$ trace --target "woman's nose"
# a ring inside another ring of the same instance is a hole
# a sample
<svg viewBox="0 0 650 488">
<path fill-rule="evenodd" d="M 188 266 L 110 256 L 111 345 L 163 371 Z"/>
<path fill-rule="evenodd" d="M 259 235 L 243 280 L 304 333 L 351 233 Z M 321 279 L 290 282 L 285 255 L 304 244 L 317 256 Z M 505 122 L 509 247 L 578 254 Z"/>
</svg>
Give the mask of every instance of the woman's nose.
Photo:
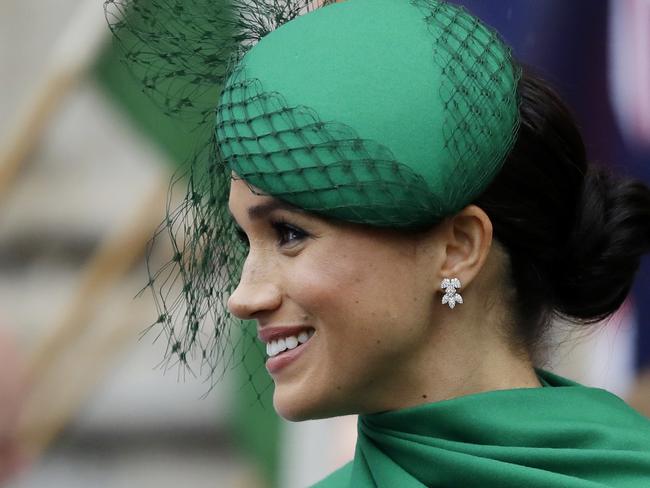
<svg viewBox="0 0 650 488">
<path fill-rule="evenodd" d="M 278 286 L 262 276 L 256 276 L 258 273 L 246 271 L 246 265 L 241 278 L 237 287 L 228 299 L 227 305 L 230 313 L 241 319 L 247 320 L 254 319 L 260 312 L 273 310 L 279 307 L 281 303 L 281 292 Z"/>
</svg>

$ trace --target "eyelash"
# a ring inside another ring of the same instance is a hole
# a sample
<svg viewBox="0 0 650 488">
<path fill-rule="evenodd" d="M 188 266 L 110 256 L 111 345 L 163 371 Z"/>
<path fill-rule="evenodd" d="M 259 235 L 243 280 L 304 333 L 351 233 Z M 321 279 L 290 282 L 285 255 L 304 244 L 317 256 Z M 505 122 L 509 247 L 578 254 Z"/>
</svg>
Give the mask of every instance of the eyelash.
<svg viewBox="0 0 650 488">
<path fill-rule="evenodd" d="M 275 220 L 271 222 L 271 226 L 276 232 L 278 239 L 278 246 L 285 246 L 293 242 L 301 240 L 309 236 L 306 232 L 299 228 L 283 220 Z M 236 232 L 239 240 L 247 247 L 250 245 L 248 237 L 244 231 L 241 228 L 237 227 Z M 292 238 L 287 238 L 287 233 L 292 233 L 296 235 Z"/>
<path fill-rule="evenodd" d="M 278 244 L 281 246 L 285 246 L 293 242 L 300 241 L 309 236 L 307 233 L 301 229 L 283 220 L 275 220 L 270 223 L 278 235 Z M 292 239 L 286 239 L 286 233 L 292 233 L 296 236 Z"/>
</svg>

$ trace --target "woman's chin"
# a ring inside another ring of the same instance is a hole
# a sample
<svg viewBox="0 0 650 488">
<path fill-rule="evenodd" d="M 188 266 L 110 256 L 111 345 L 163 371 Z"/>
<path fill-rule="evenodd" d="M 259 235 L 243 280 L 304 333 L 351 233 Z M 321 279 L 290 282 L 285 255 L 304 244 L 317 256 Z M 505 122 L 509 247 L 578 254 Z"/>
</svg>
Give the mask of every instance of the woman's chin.
<svg viewBox="0 0 650 488">
<path fill-rule="evenodd" d="M 322 419 L 357 413 L 353 407 L 347 406 L 335 401 L 331 396 L 326 399 L 317 400 L 313 393 L 301 392 L 292 392 L 292 394 L 282 388 L 276 386 L 274 393 L 273 400 L 274 408 L 278 415 L 287 420 L 293 422 Z"/>
<path fill-rule="evenodd" d="M 279 387 L 277 385 L 274 391 L 273 402 L 275 411 L 283 418 L 292 422 L 298 422 L 308 420 L 315 420 L 333 416 L 330 409 L 321 402 L 315 401 L 314 396 L 307 393 L 295 392 L 289 392 L 287 388 Z"/>
<path fill-rule="evenodd" d="M 284 419 L 292 422 L 296 422 L 318 418 L 314 416 L 314 406 L 306 404 L 306 402 L 293 394 L 293 398 L 289 395 L 284 394 L 276 387 L 273 398 L 274 410 Z"/>
</svg>

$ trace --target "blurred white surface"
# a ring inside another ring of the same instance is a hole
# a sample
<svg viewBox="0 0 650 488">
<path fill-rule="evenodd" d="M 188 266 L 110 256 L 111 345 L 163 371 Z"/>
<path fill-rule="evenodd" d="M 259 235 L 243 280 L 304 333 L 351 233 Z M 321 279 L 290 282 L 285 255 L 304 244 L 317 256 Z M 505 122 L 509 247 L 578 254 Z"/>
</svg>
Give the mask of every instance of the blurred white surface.
<svg viewBox="0 0 650 488">
<path fill-rule="evenodd" d="M 629 395 L 635 376 L 634 363 L 635 355 L 636 321 L 631 303 L 627 301 L 609 320 L 581 331 L 579 327 L 558 323 L 554 329 L 553 339 L 558 345 L 554 351 L 550 369 L 579 383 L 605 389 L 625 399 Z"/>
<path fill-rule="evenodd" d="M 27 352 L 65 312 L 78 289 L 81 270 L 103 239 L 130 218 L 162 180 L 168 181 L 170 164 L 132 125 L 89 78 L 82 78 L 75 88 L 64 96 L 18 177 L 0 203 L 0 327 L 9 328 Z M 210 386 L 190 376 L 183 382 L 174 367 L 165 373 L 157 367 L 165 350 L 164 338 L 152 345 L 153 333 L 138 342 L 137 335 L 157 316 L 148 294 L 134 302 L 134 296 L 147 280 L 141 265 L 97 303 L 88 327 L 99 332 L 109 330 L 118 322 L 133 330 L 125 345 L 111 353 L 108 370 L 98 369 L 98 376 L 83 397 L 63 433 L 34 465 L 8 486 L 15 488 L 131 487 L 136 486 L 176 487 L 183 484 L 194 487 L 237 486 L 248 469 L 232 450 L 225 423 L 230 407 L 228 378 L 206 398 L 202 398 Z M 47 3 L 37 0 L 3 0 L 0 4 L 0 114 L 0 134 L 7 134 L 48 65 L 49 55 L 80 7 L 91 3 L 101 12 L 102 0 L 62 0 Z M 73 375 L 59 379 L 67 383 L 77 381 Z M 44 412 L 51 405 L 43 403 Z"/>
</svg>

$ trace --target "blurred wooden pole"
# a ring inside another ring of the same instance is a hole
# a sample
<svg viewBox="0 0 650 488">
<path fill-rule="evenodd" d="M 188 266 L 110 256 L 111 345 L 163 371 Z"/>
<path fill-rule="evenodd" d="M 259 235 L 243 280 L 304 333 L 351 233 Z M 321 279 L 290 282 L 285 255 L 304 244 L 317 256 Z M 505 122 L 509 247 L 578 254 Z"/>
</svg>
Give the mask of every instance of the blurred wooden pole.
<svg viewBox="0 0 650 488">
<path fill-rule="evenodd" d="M 168 188 L 167 178 L 163 178 L 128 221 L 106 239 L 86 266 L 77 292 L 65 311 L 62 318 L 37 345 L 33 353 L 28 357 L 27 372 L 27 384 L 29 391 L 23 417 L 19 423 L 19 435 L 22 447 L 30 457 L 36 457 L 60 433 L 84 400 L 92 387 L 102 377 L 115 354 L 123 349 L 125 343 L 139 334 L 141 329 L 134 330 L 128 314 L 124 315 L 122 311 L 116 312 L 117 322 L 114 327 L 99 333 L 90 329 L 102 299 L 132 268 L 145 251 L 148 242 L 163 216 L 165 198 Z M 61 365 L 71 353 L 74 357 L 74 362 L 66 367 Z M 133 299 L 123 305 L 127 311 L 134 308 Z M 69 384 L 72 377 L 75 384 Z"/>
<path fill-rule="evenodd" d="M 159 183 L 145 200 L 140 208 L 135 210 L 131 218 L 103 241 L 89 262 L 85 265 L 79 287 L 73 299 L 65 311 L 61 320 L 52 328 L 52 332 L 37 345 L 28 363 L 27 371 L 28 385 L 35 385 L 46 372 L 60 353 L 86 329 L 92 317 L 94 309 L 101 296 L 123 277 L 143 255 L 147 244 L 163 217 L 164 204 L 169 184 L 166 179 Z"/>
<path fill-rule="evenodd" d="M 60 434 L 79 410 L 81 406 L 88 398 L 93 388 L 106 374 L 119 352 L 124 350 L 126 345 L 135 341 L 139 331 L 133 327 L 134 317 L 138 317 L 135 302 L 129 300 L 115 314 L 108 328 L 100 335 L 84 342 L 80 348 L 79 339 L 70 344 L 77 347 L 67 351 L 67 361 L 63 360 L 63 353 L 57 357 L 58 361 L 47 370 L 49 381 L 43 381 L 30 391 L 18 424 L 18 440 L 21 453 L 28 459 L 36 459 Z"/>
<path fill-rule="evenodd" d="M 36 346 L 28 359 L 26 378 L 28 393 L 24 414 L 19 423 L 20 438 L 24 449 L 32 456 L 39 454 L 65 426 L 92 387 L 104 373 L 110 360 L 137 331 L 133 331 L 127 318 L 120 320 L 104 334 L 95 335 L 89 329 L 97 307 L 110 290 L 130 271 L 144 253 L 147 243 L 163 216 L 164 204 L 168 188 L 168 176 L 166 172 L 142 204 L 127 221 L 104 240 L 84 269 L 78 290 L 61 318 Z M 101 2 L 83 0 L 64 33 L 55 45 L 44 71 L 0 146 L 0 200 L 8 194 L 11 186 L 45 131 L 64 98 L 80 81 L 91 66 L 103 42 L 109 33 L 104 16 Z M 79 361 L 66 368 L 61 365 L 72 350 Z M 67 382 L 69 374 L 76 378 L 74 385 Z M 54 403 L 59 406 L 54 410 L 50 408 Z M 125 303 L 127 310 L 133 306 Z"/>
<path fill-rule="evenodd" d="M 50 119 L 65 96 L 76 84 L 90 66 L 109 31 L 106 25 L 101 4 L 91 0 L 83 0 L 80 7 L 71 21 L 68 27 L 53 49 L 46 68 L 34 90 L 27 99 L 26 105 L 20 110 L 15 122 L 11 125 L 0 147 L 0 200 L 8 194 L 10 186 L 27 160 L 32 150 L 38 143 Z"/>
</svg>

